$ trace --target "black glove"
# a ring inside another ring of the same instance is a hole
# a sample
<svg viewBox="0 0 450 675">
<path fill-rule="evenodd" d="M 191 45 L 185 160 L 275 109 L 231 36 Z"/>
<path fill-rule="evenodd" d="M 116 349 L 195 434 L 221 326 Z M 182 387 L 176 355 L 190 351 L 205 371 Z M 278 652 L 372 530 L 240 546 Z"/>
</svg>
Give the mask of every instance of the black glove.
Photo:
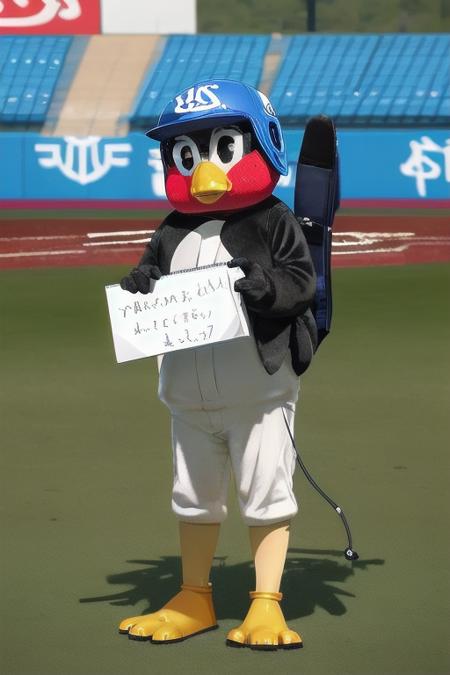
<svg viewBox="0 0 450 675">
<path fill-rule="evenodd" d="M 149 293 L 150 289 L 150 283 L 151 279 L 159 279 L 162 275 L 160 269 L 155 265 L 145 265 L 145 264 L 137 267 L 132 270 L 129 275 L 123 278 L 120 283 L 121 288 L 134 294 L 138 292 L 145 294 Z"/>
<path fill-rule="evenodd" d="M 243 294 L 245 301 L 250 305 L 266 304 L 272 301 L 274 293 L 270 279 L 265 273 L 262 267 L 257 263 L 250 262 L 247 258 L 234 258 L 227 263 L 229 267 L 240 267 L 245 274 L 245 277 L 237 280 L 234 285 L 234 290 Z"/>
</svg>

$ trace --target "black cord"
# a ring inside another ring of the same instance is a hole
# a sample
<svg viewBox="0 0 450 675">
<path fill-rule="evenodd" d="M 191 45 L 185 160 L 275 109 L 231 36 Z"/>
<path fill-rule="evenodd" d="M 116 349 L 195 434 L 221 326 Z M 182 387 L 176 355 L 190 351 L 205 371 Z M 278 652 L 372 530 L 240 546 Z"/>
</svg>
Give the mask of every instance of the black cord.
<svg viewBox="0 0 450 675">
<path fill-rule="evenodd" d="M 348 545 L 344 552 L 344 554 L 347 560 L 357 560 L 359 556 L 356 551 L 353 550 L 351 531 L 347 520 L 342 508 L 325 493 L 316 482 L 309 472 L 301 458 L 299 451 L 296 445 L 295 440 L 287 420 L 285 411 L 283 407 L 283 415 L 289 435 L 297 456 L 297 461 L 307 479 L 313 487 L 327 502 L 338 514 L 345 528 L 348 540 Z"/>
</svg>

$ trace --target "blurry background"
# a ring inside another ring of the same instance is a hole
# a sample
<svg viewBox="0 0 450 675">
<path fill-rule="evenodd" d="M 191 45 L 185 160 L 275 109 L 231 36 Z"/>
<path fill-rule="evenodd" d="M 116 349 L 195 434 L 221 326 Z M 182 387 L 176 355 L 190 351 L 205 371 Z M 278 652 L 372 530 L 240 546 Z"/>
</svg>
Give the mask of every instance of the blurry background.
<svg viewBox="0 0 450 675">
<path fill-rule="evenodd" d="M 450 187 L 450 0 L 229 0 L 225 3 L 189 0 L 3 0 L 0 4 L 0 272 L 2 476 L 0 668 L 2 675 L 68 675 L 184 672 L 188 673 L 297 672 L 326 675 L 442 675 L 450 671 L 447 630 L 449 614 L 448 478 Z M 116 366 L 104 296 L 104 284 L 117 282 L 140 257 L 146 241 L 168 211 L 158 145 L 144 136 L 170 97 L 195 81 L 215 77 L 243 80 L 269 95 L 285 130 L 290 171 L 278 184 L 276 194 L 292 206 L 296 162 L 306 119 L 320 112 L 334 117 L 338 131 L 342 173 L 342 206 L 335 220 L 333 241 L 334 325 L 303 380 L 296 432 L 306 462 L 320 484 L 347 510 L 360 560 L 352 565 L 343 559 L 345 538 L 338 519 L 297 471 L 294 482 L 301 511 L 292 524 L 291 544 L 283 582 L 285 615 L 306 640 L 303 652 L 256 653 L 225 648 L 225 633 L 242 620 L 254 582 L 247 535 L 230 489 L 230 516 L 224 525 L 212 574 L 220 630 L 170 647 L 133 643 L 115 633 L 121 617 L 157 610 L 177 589 L 180 581 L 177 524 L 170 510 L 171 460 L 169 418 L 157 397 L 157 372 L 153 359 Z"/>
</svg>

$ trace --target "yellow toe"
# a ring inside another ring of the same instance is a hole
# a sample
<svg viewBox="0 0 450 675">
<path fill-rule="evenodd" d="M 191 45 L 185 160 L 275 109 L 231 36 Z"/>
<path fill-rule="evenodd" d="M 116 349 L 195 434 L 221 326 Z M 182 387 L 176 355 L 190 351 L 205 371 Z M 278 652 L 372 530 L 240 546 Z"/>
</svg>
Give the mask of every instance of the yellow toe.
<svg viewBox="0 0 450 675">
<path fill-rule="evenodd" d="M 255 629 L 250 633 L 248 642 L 250 646 L 263 646 L 268 647 L 272 646 L 276 648 L 278 645 L 278 634 L 269 628 L 262 627 Z"/>
<path fill-rule="evenodd" d="M 122 620 L 119 626 L 119 631 L 123 633 L 128 632 L 133 625 L 138 621 L 140 617 L 133 617 Z"/>
<path fill-rule="evenodd" d="M 279 644 L 294 647 L 303 647 L 303 642 L 301 636 L 296 632 L 292 630 L 288 629 L 289 630 L 282 631 L 279 636 Z"/>
<path fill-rule="evenodd" d="M 240 628 L 237 628 L 230 630 L 227 636 L 227 640 L 233 642 L 238 643 L 244 645 L 245 641 L 245 634 Z"/>
<path fill-rule="evenodd" d="M 152 642 L 168 642 L 183 639 L 184 637 L 182 632 L 175 623 L 169 621 L 164 623 L 155 630 L 152 636 Z"/>
<path fill-rule="evenodd" d="M 149 639 L 161 624 L 161 620 L 158 616 L 148 615 L 144 615 L 128 630 L 128 635 L 132 638 Z"/>
</svg>

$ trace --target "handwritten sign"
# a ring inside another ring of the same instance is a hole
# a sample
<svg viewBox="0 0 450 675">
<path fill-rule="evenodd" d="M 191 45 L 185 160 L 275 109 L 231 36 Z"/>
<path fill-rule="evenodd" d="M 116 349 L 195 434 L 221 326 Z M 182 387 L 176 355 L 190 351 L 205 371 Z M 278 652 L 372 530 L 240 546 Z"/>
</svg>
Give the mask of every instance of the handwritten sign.
<svg viewBox="0 0 450 675">
<path fill-rule="evenodd" d="M 152 292 L 148 294 L 132 294 L 121 289 L 120 284 L 106 286 L 106 292 L 116 357 L 118 363 L 232 339 L 249 335 L 248 322 L 240 294 L 234 291 L 234 281 L 244 275 L 239 268 L 228 268 L 226 264 L 219 264 L 164 276 L 152 284 Z"/>
</svg>

